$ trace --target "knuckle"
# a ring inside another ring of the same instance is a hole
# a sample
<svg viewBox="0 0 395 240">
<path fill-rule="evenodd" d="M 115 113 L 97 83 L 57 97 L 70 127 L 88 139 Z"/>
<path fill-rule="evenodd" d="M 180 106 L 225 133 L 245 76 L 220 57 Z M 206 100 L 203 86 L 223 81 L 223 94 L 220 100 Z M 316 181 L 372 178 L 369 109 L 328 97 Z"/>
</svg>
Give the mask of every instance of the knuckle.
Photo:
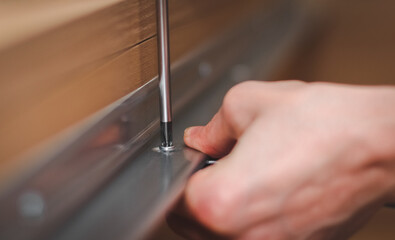
<svg viewBox="0 0 395 240">
<path fill-rule="evenodd" d="M 236 99 L 245 98 L 249 96 L 251 92 L 251 90 L 256 88 L 256 87 L 260 85 L 261 84 L 257 81 L 245 81 L 234 86 L 229 90 L 225 96 L 224 101 L 226 103 L 225 99 L 226 100 L 232 101 Z"/>
<path fill-rule="evenodd" d="M 251 97 L 252 89 L 256 88 L 259 83 L 256 81 L 248 81 L 241 83 L 234 86 L 227 92 L 224 98 L 222 106 L 223 112 L 226 116 L 231 117 L 228 119 L 232 119 L 235 115 L 238 115 L 243 108 L 243 106 L 245 106 L 247 101 L 252 98 Z"/>
<path fill-rule="evenodd" d="M 251 90 L 254 89 L 261 84 L 257 81 L 245 81 L 234 86 L 229 90 L 225 96 L 224 103 L 226 99 L 231 101 L 237 99 L 244 98 L 250 95 Z"/>
</svg>

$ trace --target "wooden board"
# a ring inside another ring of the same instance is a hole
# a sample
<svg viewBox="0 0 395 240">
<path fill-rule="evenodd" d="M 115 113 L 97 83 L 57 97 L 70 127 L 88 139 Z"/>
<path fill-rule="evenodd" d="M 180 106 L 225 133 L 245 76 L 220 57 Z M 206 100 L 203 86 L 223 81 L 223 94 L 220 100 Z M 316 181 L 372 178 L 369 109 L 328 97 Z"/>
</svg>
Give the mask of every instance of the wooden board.
<svg viewBox="0 0 395 240">
<path fill-rule="evenodd" d="M 2 49 L 0 40 L 0 116 L 2 120 L 0 127 L 0 174 L 13 171 L 24 163 L 24 152 L 94 113 L 137 88 L 157 75 L 157 68 L 155 27 L 156 22 L 154 1 L 131 1 L 113 1 L 104 7 L 74 19 L 67 19 L 64 24 L 36 35 L 32 34 L 28 39 Z M 264 9 L 270 3 L 256 0 L 211 1 L 207 0 L 196 1 L 170 0 L 171 46 L 171 61 L 176 61 L 211 39 Z"/>
</svg>

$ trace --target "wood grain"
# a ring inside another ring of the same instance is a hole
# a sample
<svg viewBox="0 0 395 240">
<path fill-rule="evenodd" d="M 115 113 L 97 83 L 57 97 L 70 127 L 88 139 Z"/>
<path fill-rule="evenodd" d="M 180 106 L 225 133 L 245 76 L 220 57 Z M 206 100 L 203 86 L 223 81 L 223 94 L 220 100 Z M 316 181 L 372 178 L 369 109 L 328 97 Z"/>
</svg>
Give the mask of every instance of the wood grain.
<svg viewBox="0 0 395 240">
<path fill-rule="evenodd" d="M 130 0 L 132 1 L 119 1 L 115 4 L 70 22 L 61 27 L 48 31 L 25 42 L 17 44 L 0 52 L 0 116 L 2 120 L 0 127 L 0 173 L 11 172 L 23 164 L 24 159 L 20 158 L 26 151 L 115 101 L 137 88 L 157 75 L 157 68 L 155 26 L 155 7 L 151 1 Z M 197 1 L 170 0 L 171 54 L 172 62 L 176 61 L 209 40 L 257 13 L 270 3 L 256 0 L 211 1 L 207 0 Z"/>
</svg>

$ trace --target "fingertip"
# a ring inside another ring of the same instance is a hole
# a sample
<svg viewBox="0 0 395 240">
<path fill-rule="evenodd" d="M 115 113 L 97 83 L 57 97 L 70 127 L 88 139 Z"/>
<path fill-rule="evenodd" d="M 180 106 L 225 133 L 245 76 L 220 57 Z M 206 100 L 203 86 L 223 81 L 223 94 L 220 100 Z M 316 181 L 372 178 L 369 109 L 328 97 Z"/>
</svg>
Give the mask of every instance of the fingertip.
<svg viewBox="0 0 395 240">
<path fill-rule="evenodd" d="M 195 144 L 196 142 L 195 140 L 198 135 L 197 132 L 202 127 L 198 126 L 193 126 L 195 127 L 190 127 L 185 129 L 184 132 L 184 141 L 186 145 L 192 147 L 192 148 L 196 148 Z"/>
<path fill-rule="evenodd" d="M 189 140 L 189 138 L 191 130 L 193 127 L 189 127 L 185 129 L 184 132 L 184 140 Z"/>
</svg>

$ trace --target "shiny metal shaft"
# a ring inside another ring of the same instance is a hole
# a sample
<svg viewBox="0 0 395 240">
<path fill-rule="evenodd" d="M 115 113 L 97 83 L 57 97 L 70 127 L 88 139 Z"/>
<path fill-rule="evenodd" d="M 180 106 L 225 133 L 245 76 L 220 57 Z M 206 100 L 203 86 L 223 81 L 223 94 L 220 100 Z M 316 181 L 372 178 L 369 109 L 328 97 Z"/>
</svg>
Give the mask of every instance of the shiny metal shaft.
<svg viewBox="0 0 395 240">
<path fill-rule="evenodd" d="M 158 50 L 158 57 L 159 61 L 158 65 L 160 100 L 160 108 L 161 130 L 161 149 L 166 151 L 172 148 L 173 144 L 172 139 L 172 115 L 171 102 L 170 79 L 170 68 L 169 45 L 169 37 L 168 14 L 168 0 L 157 0 L 157 28 Z"/>
</svg>

